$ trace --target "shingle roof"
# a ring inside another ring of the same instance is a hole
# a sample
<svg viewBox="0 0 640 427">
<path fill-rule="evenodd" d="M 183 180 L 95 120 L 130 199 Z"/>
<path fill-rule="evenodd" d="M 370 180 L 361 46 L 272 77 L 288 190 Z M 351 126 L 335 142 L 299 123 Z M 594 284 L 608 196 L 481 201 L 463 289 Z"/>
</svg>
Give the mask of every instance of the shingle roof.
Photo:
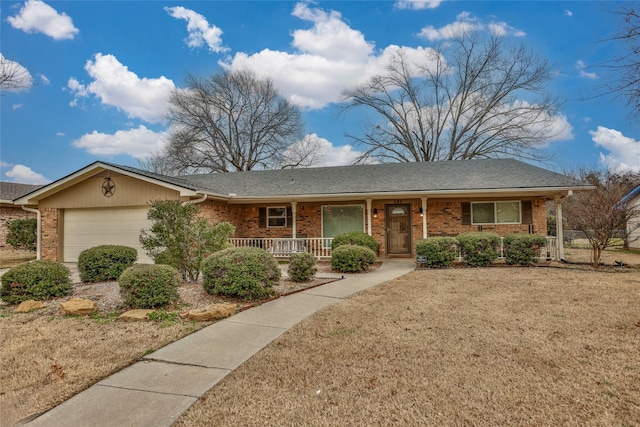
<svg viewBox="0 0 640 427">
<path fill-rule="evenodd" d="M 491 159 L 487 160 L 466 160 L 433 162 L 363 165 L 224 173 L 182 176 L 181 179 L 197 187 L 219 194 L 233 193 L 240 197 L 283 196 L 328 194 L 417 192 L 439 192 L 473 190 L 492 190 L 560 188 L 576 188 L 582 185 L 566 176 L 512 159 Z"/>
<path fill-rule="evenodd" d="M 7 182 L 0 181 L 0 200 L 14 200 L 19 198 L 42 187 L 44 185 L 37 185 Z"/>
</svg>

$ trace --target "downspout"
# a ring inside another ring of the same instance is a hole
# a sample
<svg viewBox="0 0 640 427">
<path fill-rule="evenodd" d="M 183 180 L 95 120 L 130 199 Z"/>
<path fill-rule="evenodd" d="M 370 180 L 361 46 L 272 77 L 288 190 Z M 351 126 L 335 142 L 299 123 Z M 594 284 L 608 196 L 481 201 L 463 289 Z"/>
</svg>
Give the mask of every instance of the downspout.
<svg viewBox="0 0 640 427">
<path fill-rule="evenodd" d="M 36 213 L 37 220 L 36 239 L 36 260 L 40 260 L 41 258 L 41 213 L 38 209 L 30 208 L 24 206 L 20 206 L 23 210 L 29 212 Z"/>
<path fill-rule="evenodd" d="M 204 194 L 201 198 L 193 200 L 189 200 L 182 203 L 183 207 L 184 206 L 192 204 L 198 204 L 203 202 L 207 199 L 208 195 L 206 194 Z"/>
</svg>

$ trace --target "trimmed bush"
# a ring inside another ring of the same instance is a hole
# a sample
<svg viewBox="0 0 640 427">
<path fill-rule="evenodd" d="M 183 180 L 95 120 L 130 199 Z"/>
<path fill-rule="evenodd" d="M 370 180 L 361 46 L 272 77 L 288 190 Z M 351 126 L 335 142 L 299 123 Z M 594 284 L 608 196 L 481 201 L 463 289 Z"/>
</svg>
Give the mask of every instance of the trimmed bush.
<svg viewBox="0 0 640 427">
<path fill-rule="evenodd" d="M 499 257 L 499 250 L 501 238 L 498 234 L 493 233 L 473 232 L 459 234 L 456 239 L 464 260 L 468 265 L 475 266 L 488 266 Z"/>
<path fill-rule="evenodd" d="M 416 245 L 416 255 L 426 257 L 426 266 L 429 267 L 439 268 L 451 266 L 456 257 L 456 239 L 452 237 L 433 237 L 419 240 Z"/>
<path fill-rule="evenodd" d="M 207 293 L 239 297 L 245 299 L 262 299 L 274 295 L 273 286 L 279 282 L 281 271 L 274 257 L 268 252 L 259 248 L 243 247 L 225 249 L 214 253 L 202 263 L 203 285 Z"/>
<path fill-rule="evenodd" d="M 139 264 L 126 268 L 119 278 L 120 292 L 123 298 L 123 303 L 130 307 L 141 309 L 152 309 L 166 306 L 172 303 L 177 302 L 179 298 L 178 289 L 180 282 L 180 274 L 172 267 L 167 265 Z"/>
<path fill-rule="evenodd" d="M 332 242 L 332 250 L 340 246 L 345 245 L 355 245 L 367 247 L 375 253 L 373 254 L 377 253 L 379 245 L 378 244 L 373 237 L 363 232 L 347 232 L 335 236 Z"/>
<path fill-rule="evenodd" d="M 304 282 L 310 280 L 317 272 L 315 257 L 309 253 L 295 253 L 290 256 L 288 272 L 291 279 L 297 282 Z"/>
<path fill-rule="evenodd" d="M 341 272 L 362 272 L 367 270 L 376 260 L 376 255 L 374 251 L 367 247 L 358 245 L 347 244 L 338 247 L 332 251 L 331 265 L 334 270 Z"/>
<path fill-rule="evenodd" d="M 111 280 L 117 280 L 126 268 L 130 267 L 137 259 L 137 249 L 118 245 L 102 245 L 83 250 L 80 254 L 78 260 L 78 268 L 80 273 L 80 277 L 83 282 L 97 282 Z"/>
<path fill-rule="evenodd" d="M 505 237 L 503 242 L 505 254 L 506 263 L 510 265 L 521 265 L 525 266 L 537 262 L 540 249 L 546 245 L 547 241 L 544 236 L 525 234 L 510 234 Z"/>
<path fill-rule="evenodd" d="M 37 218 L 23 218 L 21 219 L 16 219 L 7 223 L 8 231 L 6 237 L 6 242 L 16 249 L 23 249 L 32 251 L 36 250 L 36 245 L 37 241 L 36 238 Z"/>
<path fill-rule="evenodd" d="M 2 300 L 10 304 L 18 304 L 28 299 L 39 300 L 45 300 L 50 298 L 70 295 L 72 292 L 72 286 L 70 278 L 70 272 L 67 267 L 57 262 L 45 260 L 40 260 L 20 265 L 6 272 L 1 279 L 2 286 L 0 290 L 0 296 Z"/>
</svg>

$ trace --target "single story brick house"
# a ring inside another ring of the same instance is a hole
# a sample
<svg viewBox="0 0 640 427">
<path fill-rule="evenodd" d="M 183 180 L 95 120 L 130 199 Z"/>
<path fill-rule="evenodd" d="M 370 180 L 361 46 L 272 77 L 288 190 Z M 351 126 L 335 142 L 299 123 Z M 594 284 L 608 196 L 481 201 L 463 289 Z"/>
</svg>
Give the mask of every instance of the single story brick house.
<svg viewBox="0 0 640 427">
<path fill-rule="evenodd" d="M 22 207 L 14 204 L 13 200 L 21 197 L 43 186 L 35 185 L 0 181 L 0 249 L 11 249 L 11 246 L 6 243 L 6 239 L 8 231 L 8 222 L 18 219 L 29 218 L 36 218 L 36 212 L 22 209 Z"/>
<path fill-rule="evenodd" d="M 555 200 L 561 218 L 561 199 L 574 192 L 591 188 L 562 175 L 512 159 L 475 160 L 363 165 L 188 175 L 177 177 L 166 176 L 130 167 L 98 161 L 15 200 L 14 204 L 38 210 L 39 257 L 66 262 L 75 262 L 83 249 L 101 244 L 122 244 L 138 248 L 140 262 L 150 262 L 139 245 L 140 230 L 150 226 L 146 217 L 149 201 L 160 199 L 173 199 L 201 206 L 201 215 L 213 221 L 228 221 L 236 227 L 233 244 L 259 246 L 282 255 L 302 248 L 319 257 L 330 256 L 330 241 L 333 236 L 346 231 L 363 231 L 373 236 L 380 245 L 379 256 L 414 256 L 416 240 L 429 236 L 453 236 L 466 231 L 491 231 L 503 235 L 514 232 L 546 235 L 546 201 Z M 554 250 L 557 257 L 562 257 L 562 239 L 557 239 Z"/>
</svg>

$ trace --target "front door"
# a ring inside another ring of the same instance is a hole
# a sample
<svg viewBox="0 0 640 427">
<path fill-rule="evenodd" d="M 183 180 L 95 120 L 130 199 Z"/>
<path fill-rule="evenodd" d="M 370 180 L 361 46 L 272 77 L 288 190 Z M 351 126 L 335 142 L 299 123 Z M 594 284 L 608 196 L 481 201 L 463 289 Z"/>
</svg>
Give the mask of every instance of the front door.
<svg viewBox="0 0 640 427">
<path fill-rule="evenodd" d="M 392 255 L 411 254 L 411 225 L 410 204 L 395 204 L 386 206 L 387 254 Z"/>
</svg>

